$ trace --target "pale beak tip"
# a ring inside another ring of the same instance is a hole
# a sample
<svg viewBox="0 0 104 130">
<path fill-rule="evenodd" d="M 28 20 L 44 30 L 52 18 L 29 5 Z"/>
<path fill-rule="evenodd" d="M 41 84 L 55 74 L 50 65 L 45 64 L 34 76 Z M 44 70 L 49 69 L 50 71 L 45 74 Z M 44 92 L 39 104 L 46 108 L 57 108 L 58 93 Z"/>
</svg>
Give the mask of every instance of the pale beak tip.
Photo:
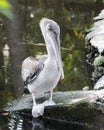
<svg viewBox="0 0 104 130">
<path fill-rule="evenodd" d="M 64 78 L 64 75 L 61 75 L 61 80 L 65 79 Z"/>
</svg>

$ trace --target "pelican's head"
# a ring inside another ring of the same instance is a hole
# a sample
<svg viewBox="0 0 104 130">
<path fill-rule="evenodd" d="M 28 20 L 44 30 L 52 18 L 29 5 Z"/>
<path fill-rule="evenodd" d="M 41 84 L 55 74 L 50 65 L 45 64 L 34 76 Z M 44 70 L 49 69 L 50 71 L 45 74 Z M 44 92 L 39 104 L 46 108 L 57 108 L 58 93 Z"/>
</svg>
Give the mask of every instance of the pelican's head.
<svg viewBox="0 0 104 130">
<path fill-rule="evenodd" d="M 50 19 L 46 18 L 42 18 L 42 20 L 40 22 L 40 26 L 42 33 L 44 37 L 44 39 L 47 44 L 51 44 L 51 48 L 53 49 L 57 62 L 61 75 L 62 80 L 64 77 L 64 73 L 61 59 L 60 48 L 60 28 L 58 24 L 54 21 Z"/>
</svg>

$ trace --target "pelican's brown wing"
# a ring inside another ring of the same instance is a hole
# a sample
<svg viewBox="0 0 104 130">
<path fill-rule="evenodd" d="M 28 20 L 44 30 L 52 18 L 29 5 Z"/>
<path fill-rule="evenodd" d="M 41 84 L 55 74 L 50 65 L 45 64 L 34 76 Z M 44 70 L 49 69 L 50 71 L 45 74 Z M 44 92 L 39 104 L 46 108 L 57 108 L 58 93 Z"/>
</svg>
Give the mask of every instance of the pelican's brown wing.
<svg viewBox="0 0 104 130">
<path fill-rule="evenodd" d="M 33 81 L 38 77 L 39 73 L 43 70 L 44 66 L 44 62 L 46 58 L 43 56 L 43 58 L 35 58 L 30 56 L 30 57 L 27 58 L 23 61 L 22 66 L 21 72 L 22 74 L 22 78 L 24 82 L 24 84 L 25 86 Z"/>
</svg>

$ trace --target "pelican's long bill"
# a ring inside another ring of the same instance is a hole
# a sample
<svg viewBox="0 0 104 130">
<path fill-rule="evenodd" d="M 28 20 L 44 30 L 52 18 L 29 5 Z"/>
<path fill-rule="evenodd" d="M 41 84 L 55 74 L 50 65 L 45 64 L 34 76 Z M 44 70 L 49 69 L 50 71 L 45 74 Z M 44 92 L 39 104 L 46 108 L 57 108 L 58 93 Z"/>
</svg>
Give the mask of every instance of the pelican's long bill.
<svg viewBox="0 0 104 130">
<path fill-rule="evenodd" d="M 44 37 L 45 41 L 47 45 L 46 47 L 48 47 L 47 51 L 49 51 L 49 48 L 51 52 L 51 49 L 50 48 L 52 47 L 56 58 L 60 73 L 61 73 L 61 79 L 65 78 L 64 77 L 64 72 L 61 59 L 60 46 L 60 35 L 59 37 L 60 33 L 60 29 L 58 25 L 55 21 L 47 19 L 48 18 L 43 18 L 40 23 L 40 27 Z M 52 25 L 52 23 L 54 25 L 54 29 Z M 50 23 L 51 21 L 51 25 L 50 27 Z M 51 45 L 49 45 L 50 42 Z"/>
<path fill-rule="evenodd" d="M 64 79 L 64 72 L 61 58 L 60 47 L 60 41 L 59 36 L 55 37 L 54 35 L 57 35 L 53 32 L 52 31 L 48 38 L 52 39 L 50 40 L 51 42 L 51 44 L 55 54 L 57 62 L 61 75 L 61 79 Z"/>
</svg>

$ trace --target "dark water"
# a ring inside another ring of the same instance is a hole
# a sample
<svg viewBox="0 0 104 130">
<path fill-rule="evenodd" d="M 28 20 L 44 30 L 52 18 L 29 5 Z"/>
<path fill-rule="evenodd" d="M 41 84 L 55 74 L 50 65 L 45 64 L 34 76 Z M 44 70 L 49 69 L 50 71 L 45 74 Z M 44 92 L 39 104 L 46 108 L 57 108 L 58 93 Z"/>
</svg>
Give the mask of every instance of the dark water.
<svg viewBox="0 0 104 130">
<path fill-rule="evenodd" d="M 23 85 L 20 74 L 20 70 L 23 59 L 29 55 L 33 56 L 43 54 L 47 52 L 44 45 L 44 40 L 40 31 L 39 22 L 42 17 L 47 17 L 52 19 L 56 21 L 60 25 L 61 31 L 61 42 L 62 50 L 61 48 L 62 54 L 62 58 L 64 63 L 65 73 L 65 79 L 59 83 L 55 89 L 55 91 L 65 91 L 82 89 L 85 86 L 89 86 L 91 89 L 93 84 L 92 84 L 89 66 L 86 63 L 86 53 L 84 37 L 86 30 L 92 26 L 93 20 L 92 20 L 104 7 L 103 0 L 63 0 L 57 0 L 53 1 L 43 0 L 45 1 L 39 0 L 28 0 L 22 1 L 18 0 L 17 2 L 13 0 L 9 0 L 13 5 L 15 17 L 12 21 L 10 21 L 0 15 L 0 110 L 2 111 L 3 107 L 11 100 L 23 94 Z M 10 117 L 4 116 L 0 116 L 0 129 L 11 130 L 27 130 L 25 129 L 31 130 L 40 129 L 33 126 L 39 122 L 31 119 L 27 119 L 23 117 L 12 114 Z M 52 124 L 48 125 L 45 121 L 40 120 L 39 126 L 41 124 L 42 129 L 46 130 L 57 129 L 64 129 L 77 130 L 78 126 L 68 125 Z M 5 45 L 10 47 L 9 48 L 4 48 Z M 78 129 L 84 129 L 83 127 Z"/>
<path fill-rule="evenodd" d="M 61 122 L 57 122 L 57 123 L 53 121 L 52 123 L 52 121 L 48 121 L 44 119 L 32 119 L 27 117 L 19 116 L 21 115 L 16 115 L 12 114 L 11 117 L 6 118 L 8 117 L 6 116 L 7 117 L 3 116 L 2 115 L 2 120 L 0 120 L 0 122 L 1 130 L 5 129 L 8 130 L 87 130 L 87 127 L 82 126 L 84 125 L 75 124 L 69 123 L 71 124 Z M 88 129 L 91 130 L 91 128 Z"/>
</svg>

